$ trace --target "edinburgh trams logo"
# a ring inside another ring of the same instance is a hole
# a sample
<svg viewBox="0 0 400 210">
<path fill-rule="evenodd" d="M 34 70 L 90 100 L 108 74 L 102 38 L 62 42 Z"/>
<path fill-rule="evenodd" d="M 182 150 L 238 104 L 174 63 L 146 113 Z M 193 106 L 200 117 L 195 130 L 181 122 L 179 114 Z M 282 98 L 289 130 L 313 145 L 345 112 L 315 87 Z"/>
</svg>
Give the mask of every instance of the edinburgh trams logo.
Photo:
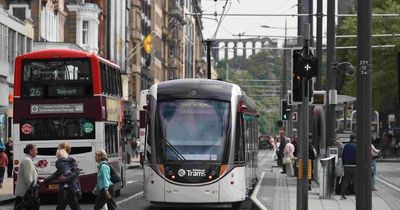
<svg viewBox="0 0 400 210">
<path fill-rule="evenodd" d="M 206 174 L 205 169 L 195 169 L 189 170 L 179 169 L 178 174 L 181 178 L 182 177 L 186 175 L 190 177 L 202 177 L 206 176 Z"/>
<path fill-rule="evenodd" d="M 184 169 L 180 169 L 178 172 L 178 175 L 181 177 L 185 176 L 186 173 Z"/>
</svg>

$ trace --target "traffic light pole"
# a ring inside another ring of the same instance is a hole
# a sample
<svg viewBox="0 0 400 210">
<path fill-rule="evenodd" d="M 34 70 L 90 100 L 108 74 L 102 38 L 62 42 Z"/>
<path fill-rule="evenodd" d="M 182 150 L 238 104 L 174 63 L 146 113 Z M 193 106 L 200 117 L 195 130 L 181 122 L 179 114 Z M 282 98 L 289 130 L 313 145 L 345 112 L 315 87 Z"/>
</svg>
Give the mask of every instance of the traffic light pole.
<svg viewBox="0 0 400 210">
<path fill-rule="evenodd" d="M 356 164 L 356 199 L 356 210 L 372 210 L 371 175 L 371 126 L 371 76 L 371 21 L 372 17 L 371 8 L 371 0 L 358 0 L 357 31 L 357 47 L 358 51 L 357 53 L 358 59 L 357 82 L 357 141 Z"/>
<path fill-rule="evenodd" d="M 308 210 L 308 159 L 309 129 L 309 86 L 308 88 L 309 82 L 309 78 L 303 76 L 302 83 L 302 96 L 301 114 L 300 118 L 301 122 L 300 133 L 300 138 L 298 139 L 298 143 L 300 150 L 298 154 L 300 154 L 299 161 L 299 169 L 298 174 L 299 172 L 297 187 L 297 209 L 302 210 Z M 310 25 L 305 23 L 304 28 L 304 46 L 305 56 L 309 56 Z"/>
<path fill-rule="evenodd" d="M 335 60 L 335 32 L 336 34 L 335 25 L 335 1 L 327 1 L 327 56 L 326 54 L 327 60 L 327 85 L 326 90 L 329 96 L 327 101 L 326 108 L 326 136 L 325 140 L 326 142 L 326 146 L 333 146 L 336 139 L 335 126 L 335 105 L 331 103 L 332 96 L 330 95 L 333 91 L 330 90 L 335 90 L 336 77 L 334 69 L 333 64 Z"/>
<path fill-rule="evenodd" d="M 214 41 L 207 39 L 209 40 L 205 40 L 204 42 L 206 46 L 207 54 L 207 78 L 210 79 L 211 79 L 211 47 Z"/>
</svg>

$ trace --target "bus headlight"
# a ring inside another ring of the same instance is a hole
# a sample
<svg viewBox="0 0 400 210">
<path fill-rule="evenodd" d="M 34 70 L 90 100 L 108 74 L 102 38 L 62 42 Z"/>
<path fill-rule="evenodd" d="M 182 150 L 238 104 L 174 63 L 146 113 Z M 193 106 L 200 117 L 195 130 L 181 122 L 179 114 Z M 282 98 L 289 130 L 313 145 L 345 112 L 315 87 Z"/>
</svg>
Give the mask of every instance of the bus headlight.
<svg viewBox="0 0 400 210">
<path fill-rule="evenodd" d="M 19 165 L 19 160 L 15 160 L 13 161 L 14 165 Z"/>
</svg>

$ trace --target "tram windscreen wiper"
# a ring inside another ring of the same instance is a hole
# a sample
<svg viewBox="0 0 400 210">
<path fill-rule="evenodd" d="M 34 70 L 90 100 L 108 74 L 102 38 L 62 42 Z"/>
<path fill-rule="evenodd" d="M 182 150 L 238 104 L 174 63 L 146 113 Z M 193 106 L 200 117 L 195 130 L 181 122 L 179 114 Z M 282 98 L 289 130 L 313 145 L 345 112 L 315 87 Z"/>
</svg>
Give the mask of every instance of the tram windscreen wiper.
<svg viewBox="0 0 400 210">
<path fill-rule="evenodd" d="M 181 160 L 186 161 L 185 157 L 166 139 L 164 139 L 164 141 L 166 144 L 177 157 Z"/>
</svg>

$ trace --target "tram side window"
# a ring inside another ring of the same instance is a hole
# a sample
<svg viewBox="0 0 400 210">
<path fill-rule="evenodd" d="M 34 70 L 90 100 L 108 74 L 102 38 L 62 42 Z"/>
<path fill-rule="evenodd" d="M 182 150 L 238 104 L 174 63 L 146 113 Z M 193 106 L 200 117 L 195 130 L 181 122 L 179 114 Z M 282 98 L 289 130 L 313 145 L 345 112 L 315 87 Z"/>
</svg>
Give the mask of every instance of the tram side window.
<svg viewBox="0 0 400 210">
<path fill-rule="evenodd" d="M 118 136 L 117 125 L 115 124 L 106 124 L 105 127 L 105 147 L 106 151 L 110 157 L 113 157 L 118 156 Z"/>
<path fill-rule="evenodd" d="M 238 114 L 237 116 L 236 125 L 236 129 L 235 148 L 235 163 L 242 162 L 245 160 L 244 155 L 244 135 L 243 122 L 243 118 L 241 114 Z"/>
<path fill-rule="evenodd" d="M 147 123 L 146 128 L 145 145 L 146 143 L 145 147 L 148 145 L 149 145 L 150 149 L 152 146 L 152 140 L 151 138 L 152 134 L 151 130 L 152 130 L 151 124 L 150 113 L 149 111 L 146 111 L 146 121 Z M 152 162 L 151 153 L 146 149 L 145 149 L 146 153 L 146 158 L 150 164 Z M 150 98 L 149 104 L 151 104 L 151 100 Z"/>
</svg>

